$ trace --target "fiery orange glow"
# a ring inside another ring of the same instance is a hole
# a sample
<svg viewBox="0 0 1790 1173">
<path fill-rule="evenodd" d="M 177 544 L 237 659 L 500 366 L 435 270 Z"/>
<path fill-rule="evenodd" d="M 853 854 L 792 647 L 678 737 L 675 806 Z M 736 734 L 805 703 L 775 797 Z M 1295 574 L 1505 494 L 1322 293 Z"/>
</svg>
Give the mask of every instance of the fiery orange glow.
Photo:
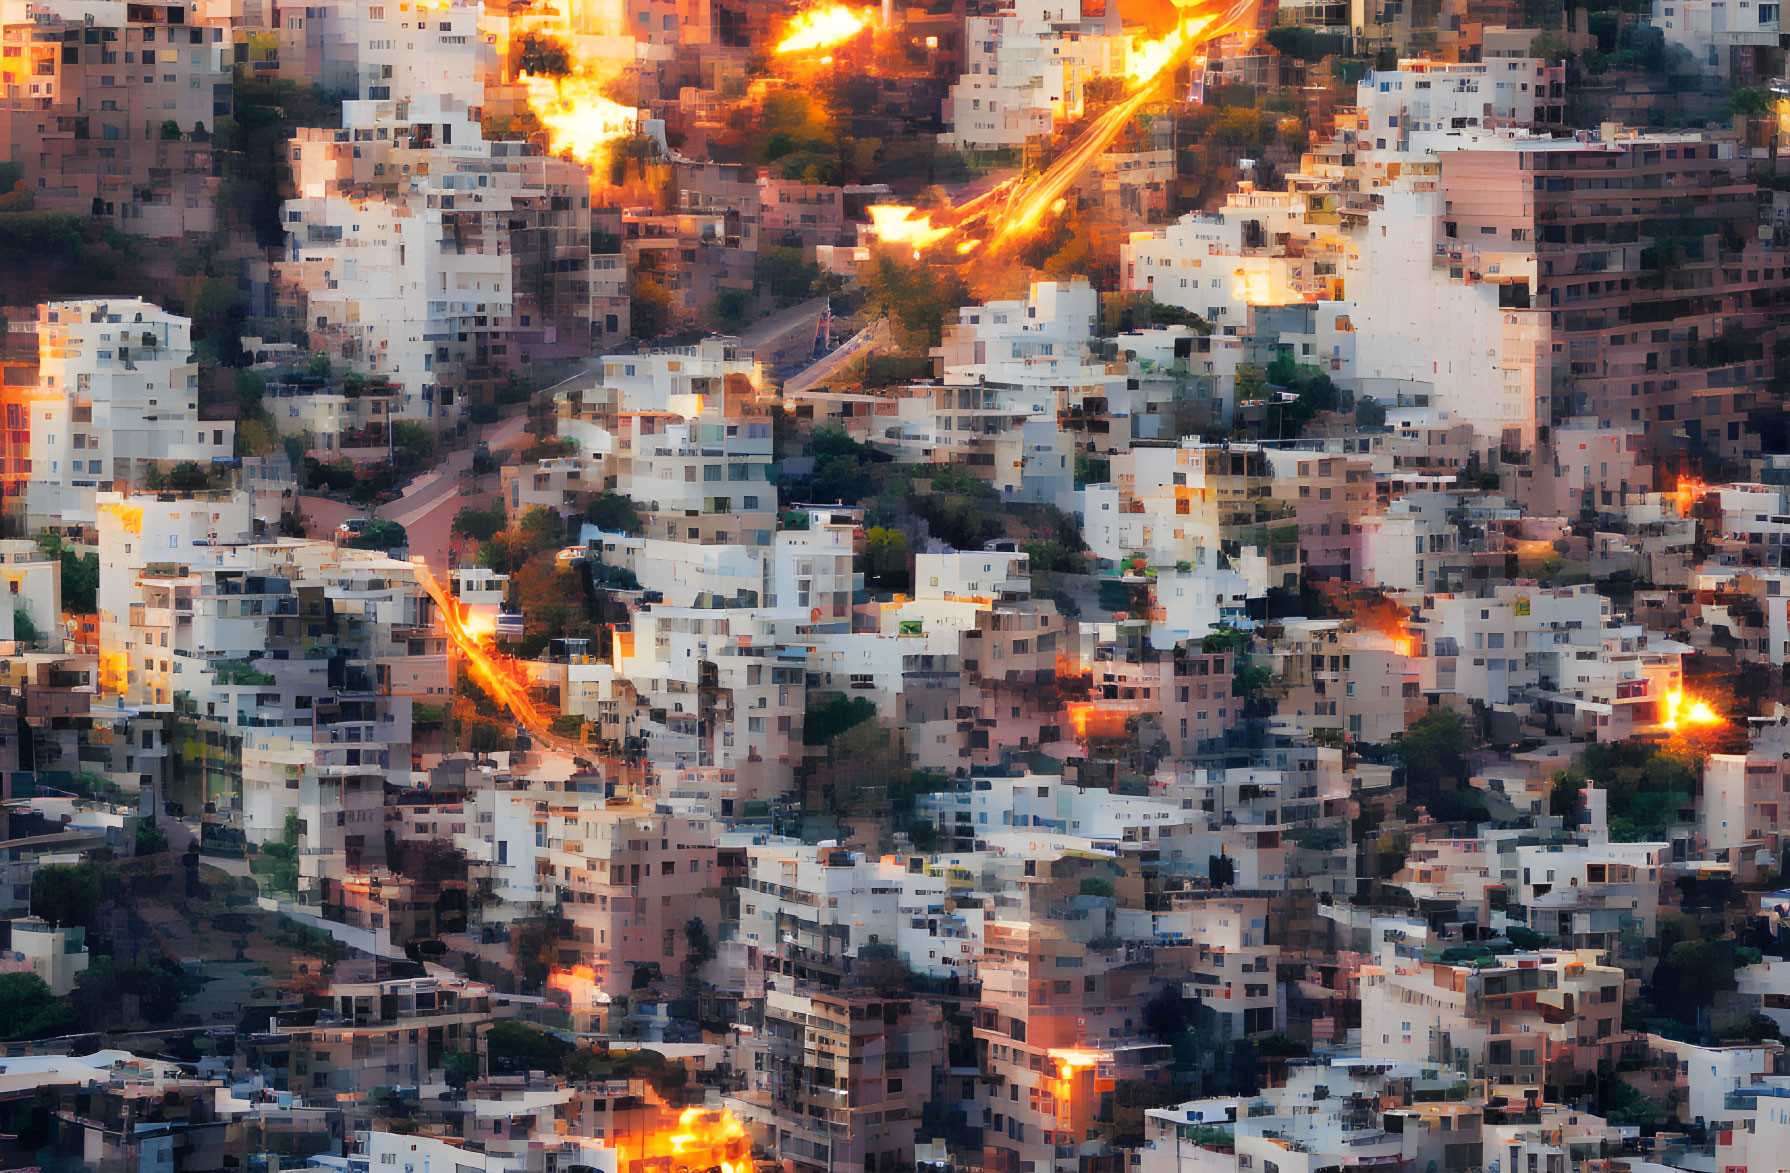
<svg viewBox="0 0 1790 1173">
<path fill-rule="evenodd" d="M 1706 702 L 1691 698 L 1688 703 L 1684 691 L 1675 689 L 1668 691 L 1666 698 L 1666 717 L 1660 723 L 1662 728 L 1675 731 L 1684 727 L 1709 726 L 1724 724 L 1726 719 L 1714 712 Z"/>
<path fill-rule="evenodd" d="M 975 224 L 984 227 L 975 243 L 993 248 L 1014 244 L 1037 229 L 1047 216 L 1062 214 L 1068 190 L 1126 128 L 1155 93 L 1157 86 L 1194 55 L 1197 48 L 1242 27 L 1255 0 L 1234 0 L 1226 10 L 1195 12 L 1184 17 L 1174 31 L 1163 38 L 1133 48 L 1129 74 L 1132 84 L 1127 96 L 1103 112 L 1041 175 L 1029 181 L 1008 181 L 957 207 L 924 214 L 908 207 L 887 211 L 894 234 L 886 233 L 874 219 L 871 231 L 880 241 L 905 245 L 918 251 L 931 244 L 964 234 Z M 1209 2 L 1198 7 L 1214 8 Z"/>
<path fill-rule="evenodd" d="M 1066 706 L 1076 740 L 1123 737 L 1130 713 L 1106 708 L 1090 702 L 1073 702 Z"/>
<path fill-rule="evenodd" d="M 469 612 L 463 617 L 462 626 L 468 636 L 480 644 L 484 644 L 494 640 L 496 629 L 495 619 L 485 613 Z"/>
<path fill-rule="evenodd" d="M 785 54 L 832 48 L 854 38 L 869 25 L 869 11 L 860 12 L 838 3 L 831 3 L 802 12 L 792 23 L 784 39 L 775 46 L 774 53 Z"/>
<path fill-rule="evenodd" d="M 1127 75 L 1135 85 L 1152 81 L 1168 67 L 1188 44 L 1203 28 L 1192 27 L 1199 21 L 1195 19 L 1184 22 L 1163 38 L 1133 45 L 1127 58 Z"/>
<path fill-rule="evenodd" d="M 463 614 L 463 608 L 442 587 L 421 557 L 411 559 L 418 582 L 434 602 L 447 636 L 461 654 L 472 677 L 492 698 L 509 709 L 512 714 L 538 741 L 575 751 L 580 748 L 578 744 L 553 733 L 550 727 L 551 716 L 539 712 L 529 695 L 526 676 L 508 659 L 483 642 L 479 633 L 486 623 Z"/>
<path fill-rule="evenodd" d="M 868 209 L 872 222 L 871 229 L 881 241 L 896 244 L 906 244 L 917 250 L 925 248 L 951 234 L 951 227 L 933 227 L 928 217 L 911 207 L 898 205 L 873 205 Z"/>
<path fill-rule="evenodd" d="M 1693 479 L 1680 479 L 1672 494 L 1679 517 L 1687 517 L 1691 510 L 1707 491 L 1707 487 L 1702 481 Z"/>
<path fill-rule="evenodd" d="M 634 135 L 638 122 L 638 111 L 609 99 L 601 93 L 602 80 L 592 73 L 583 72 L 562 76 L 522 75 L 520 80 L 526 88 L 529 106 L 548 133 L 551 150 L 556 154 L 569 155 L 591 167 L 606 163 L 612 143 Z"/>
<path fill-rule="evenodd" d="M 1094 1067 L 1107 1056 L 1101 1052 L 1069 1048 L 1071 1049 L 1051 1049 L 1047 1055 L 1057 1063 L 1062 1077 L 1067 1078 L 1078 1068 Z"/>
<path fill-rule="evenodd" d="M 653 1129 L 637 1139 L 633 1137 L 616 1145 L 620 1167 L 628 1169 L 630 1161 L 643 1162 L 667 1161 L 668 1165 L 730 1173 L 753 1173 L 752 1142 L 742 1122 L 730 1111 L 687 1108 L 678 1113 L 674 1126 Z"/>
</svg>

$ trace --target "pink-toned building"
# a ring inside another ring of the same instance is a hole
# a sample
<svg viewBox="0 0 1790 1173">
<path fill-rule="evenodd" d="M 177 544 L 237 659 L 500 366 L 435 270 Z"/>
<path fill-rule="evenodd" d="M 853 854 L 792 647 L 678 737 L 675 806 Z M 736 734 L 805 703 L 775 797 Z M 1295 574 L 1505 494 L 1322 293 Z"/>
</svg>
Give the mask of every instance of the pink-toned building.
<svg viewBox="0 0 1790 1173">
<path fill-rule="evenodd" d="M 547 847 L 537 855 L 538 884 L 556 895 L 560 915 L 568 924 L 553 957 L 555 967 L 589 966 L 595 985 L 611 995 L 629 991 L 635 971 L 651 965 L 667 976 L 679 974 L 691 948 L 686 925 L 694 918 L 702 919 L 712 935 L 718 932 L 720 876 L 713 823 L 703 816 L 667 815 L 648 803 L 589 800 L 548 802 L 535 816 L 536 835 Z"/>
</svg>

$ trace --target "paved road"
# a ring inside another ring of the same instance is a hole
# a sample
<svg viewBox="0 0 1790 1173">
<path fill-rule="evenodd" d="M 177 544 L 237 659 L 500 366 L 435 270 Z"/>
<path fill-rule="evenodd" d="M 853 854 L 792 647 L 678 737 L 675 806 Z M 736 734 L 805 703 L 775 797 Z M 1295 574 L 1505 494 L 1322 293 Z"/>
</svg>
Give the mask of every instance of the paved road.
<svg viewBox="0 0 1790 1173">
<path fill-rule="evenodd" d="M 409 535 L 411 552 L 426 558 L 434 572 L 445 575 L 452 518 L 465 505 L 482 506 L 495 499 L 499 481 L 495 473 L 479 479 L 479 494 L 461 497 L 462 474 L 471 468 L 472 449 L 450 451 L 442 463 L 412 479 L 399 499 L 379 508 L 376 515 L 402 524 Z M 323 497 L 301 496 L 300 505 L 312 524 L 309 532 L 316 537 L 329 537 L 345 519 L 367 516 L 365 508 Z M 518 414 L 481 428 L 481 437 L 495 455 L 507 450 L 517 450 L 527 442 L 526 415 Z"/>
<path fill-rule="evenodd" d="M 797 393 L 818 385 L 880 338 L 886 336 L 886 324 L 879 320 L 866 328 L 807 368 L 784 380 L 783 390 L 785 395 Z"/>
<path fill-rule="evenodd" d="M 814 324 L 827 309 L 827 299 L 823 297 L 810 297 L 806 301 L 753 322 L 739 333 L 739 345 L 755 351 L 799 326 L 807 326 L 807 336 L 814 337 Z M 770 365 L 773 360 L 770 355 L 759 355 L 759 360 Z"/>
</svg>

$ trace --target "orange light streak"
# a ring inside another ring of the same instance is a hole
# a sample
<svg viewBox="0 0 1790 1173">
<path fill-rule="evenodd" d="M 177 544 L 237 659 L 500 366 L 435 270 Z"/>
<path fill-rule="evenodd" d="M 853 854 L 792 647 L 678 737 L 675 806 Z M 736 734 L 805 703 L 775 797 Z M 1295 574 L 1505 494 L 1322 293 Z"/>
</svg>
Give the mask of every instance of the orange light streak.
<svg viewBox="0 0 1790 1173">
<path fill-rule="evenodd" d="M 507 707 L 518 722 L 530 731 L 537 740 L 570 752 L 577 752 L 582 746 L 553 733 L 549 723 L 552 717 L 541 714 L 528 694 L 526 680 L 512 665 L 512 661 L 484 645 L 476 629 L 483 629 L 486 623 L 462 615 L 460 605 L 447 594 L 421 557 L 413 557 L 411 562 L 418 581 L 436 604 L 446 634 L 463 656 L 473 678 L 491 697 Z"/>
<path fill-rule="evenodd" d="M 1223 12 L 1187 16 L 1169 36 L 1136 48 L 1132 65 L 1133 86 L 1126 98 L 1106 110 L 1045 172 L 1028 183 L 1009 181 L 958 207 L 928 214 L 906 207 L 887 214 L 899 228 L 899 237 L 883 237 L 874 221 L 870 231 L 882 240 L 924 248 L 913 241 L 924 236 L 927 244 L 963 233 L 979 222 L 986 228 L 979 241 L 995 249 L 1013 242 L 1036 229 L 1046 216 L 1060 214 L 1066 204 L 1066 192 L 1127 127 L 1154 94 L 1159 84 L 1193 56 L 1199 47 L 1241 28 L 1255 0 L 1236 0 Z"/>
</svg>

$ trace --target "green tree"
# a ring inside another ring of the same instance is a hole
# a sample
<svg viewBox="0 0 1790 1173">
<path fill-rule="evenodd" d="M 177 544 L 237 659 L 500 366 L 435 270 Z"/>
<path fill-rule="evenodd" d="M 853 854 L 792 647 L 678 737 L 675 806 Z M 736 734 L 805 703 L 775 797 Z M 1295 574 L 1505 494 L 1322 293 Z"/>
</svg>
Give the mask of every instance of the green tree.
<svg viewBox="0 0 1790 1173">
<path fill-rule="evenodd" d="M 264 842 L 261 846 L 261 854 L 269 863 L 259 870 L 267 877 L 268 885 L 279 892 L 293 894 L 297 892 L 298 874 L 297 857 L 304 824 L 295 810 L 289 810 L 286 814 L 281 839 Z"/>
<path fill-rule="evenodd" d="M 825 283 L 818 265 L 804 259 L 803 249 L 762 244 L 758 253 L 758 277 L 781 305 L 791 305 L 816 295 Z"/>
<path fill-rule="evenodd" d="M 686 946 L 685 968 L 688 973 L 694 974 L 708 961 L 715 957 L 717 953 L 705 922 L 699 917 L 691 917 L 684 923 L 684 931 Z"/>
<path fill-rule="evenodd" d="M 1354 416 L 1356 425 L 1362 428 L 1376 428 L 1384 426 L 1387 414 L 1384 406 L 1374 399 L 1366 397 L 1361 397 L 1356 400 Z"/>
<path fill-rule="evenodd" d="M 404 527 L 395 521 L 381 518 L 373 520 L 359 532 L 344 539 L 343 545 L 351 548 L 371 550 L 391 550 L 408 546 L 408 536 Z"/>
<path fill-rule="evenodd" d="M 1750 118 L 1761 118 L 1770 113 L 1773 105 L 1771 94 L 1766 90 L 1755 88 L 1742 88 L 1736 90 L 1730 97 L 1729 106 L 1733 115 Z"/>
<path fill-rule="evenodd" d="M 167 850 L 169 841 L 167 835 L 156 826 L 154 820 L 144 819 L 138 822 L 135 835 L 134 856 L 143 856 L 159 854 Z"/>
<path fill-rule="evenodd" d="M 898 529 L 873 526 L 866 532 L 865 571 L 867 584 L 890 591 L 905 591 L 909 584 L 907 535 Z"/>
<path fill-rule="evenodd" d="M 73 550 L 64 549 L 60 552 L 61 570 L 61 602 L 63 611 L 75 614 L 91 614 L 97 609 L 97 590 L 99 578 L 99 561 L 96 553 L 76 554 Z"/>
<path fill-rule="evenodd" d="M 457 1091 L 463 1092 L 469 1083 L 477 1076 L 478 1066 L 478 1058 L 475 1053 L 462 1050 L 454 1050 L 445 1053 L 442 1060 L 445 1082 Z"/>
<path fill-rule="evenodd" d="M 633 336 L 643 340 L 655 339 L 668 332 L 675 321 L 675 306 L 671 293 L 662 285 L 643 273 L 635 272 L 630 283 L 630 310 Z"/>
<path fill-rule="evenodd" d="M 422 469 L 433 459 L 435 448 L 435 437 L 432 431 L 419 421 L 401 420 L 392 424 L 392 439 L 398 475 L 408 476 Z"/>
<path fill-rule="evenodd" d="M 1614 1126 L 1646 1126 L 1656 1123 L 1664 1117 L 1664 1112 L 1642 1092 L 1613 1071 L 1597 1081 L 1598 1098 L 1597 1113 Z"/>
<path fill-rule="evenodd" d="M 487 541 L 504 528 L 507 519 L 502 504 L 494 504 L 483 509 L 464 505 L 456 514 L 451 524 L 452 532 L 460 536 L 479 542 Z"/>
<path fill-rule="evenodd" d="M 604 531 L 638 534 L 642 531 L 643 523 L 635 503 L 627 496 L 610 491 L 604 491 L 587 504 L 584 514 L 584 521 Z"/>
<path fill-rule="evenodd" d="M 49 987 L 36 973 L 0 973 L 0 1036 L 8 1040 L 35 1038 L 66 1033 L 74 1026 L 73 1008 L 65 1001 L 54 996 Z"/>
<path fill-rule="evenodd" d="M 867 293 L 867 309 L 888 318 L 904 345 L 927 346 L 937 345 L 941 340 L 943 323 L 968 297 L 968 288 L 954 270 L 939 268 L 883 252 L 866 271 L 861 268 L 860 277 Z"/>
<path fill-rule="evenodd" d="M 507 573 L 519 570 L 538 554 L 561 548 L 566 541 L 566 525 L 554 510 L 543 506 L 535 506 L 526 511 L 513 529 L 495 534 L 481 546 L 476 561 L 481 566 Z"/>
<path fill-rule="evenodd" d="M 485 1040 L 488 1067 L 492 1075 L 525 1074 L 532 1069 L 558 1075 L 564 1071 L 567 1057 L 574 1049 L 573 1045 L 534 1026 L 512 1019 L 503 1019 L 494 1022 L 486 1033 Z"/>
<path fill-rule="evenodd" d="M 1531 57 L 1539 58 L 1549 63 L 1558 63 L 1566 57 L 1569 51 L 1567 42 L 1561 34 L 1549 30 L 1536 34 L 1531 40 L 1529 51 Z"/>
<path fill-rule="evenodd" d="M 40 638 L 40 634 L 28 611 L 23 608 L 16 608 L 14 613 L 15 639 L 22 643 L 36 643 Z"/>
<path fill-rule="evenodd" d="M 826 745 L 839 735 L 858 725 L 876 718 L 875 704 L 864 697 L 849 697 L 835 693 L 826 702 L 818 704 L 811 700 L 804 716 L 803 744 L 813 746 Z"/>
<path fill-rule="evenodd" d="M 30 893 L 30 907 L 32 914 L 56 925 L 94 928 L 101 908 L 115 898 L 119 889 L 117 872 L 107 864 L 84 862 L 79 864 L 43 865 L 33 872 Z"/>
<path fill-rule="evenodd" d="M 750 294 L 741 289 L 724 288 L 717 291 L 704 311 L 704 318 L 710 328 L 720 333 L 736 334 L 752 318 L 752 300 Z"/>
<path fill-rule="evenodd" d="M 188 979 L 177 963 L 165 958 L 151 964 L 123 961 L 113 956 L 103 955 L 92 959 L 88 968 L 76 977 L 74 1016 L 81 1029 L 92 1030 L 128 1024 L 125 1013 L 127 996 L 136 998 L 137 1018 L 153 1028 L 172 1025 L 189 988 Z"/>
<path fill-rule="evenodd" d="M 1457 713 L 1448 708 L 1439 706 L 1431 709 L 1408 727 L 1398 745 L 1399 758 L 1404 767 L 1407 797 L 1411 803 L 1424 805 L 1440 820 L 1480 817 L 1484 812 L 1483 804 L 1465 785 L 1469 774 L 1465 755 L 1471 747 L 1470 731 Z"/>
<path fill-rule="evenodd" d="M 1280 55 L 1294 58 L 1307 63 L 1319 61 L 1327 54 L 1328 46 L 1316 31 L 1304 25 L 1288 25 L 1268 29 L 1265 39 Z"/>
<path fill-rule="evenodd" d="M 1649 1000 L 1669 1013 L 1676 1020 L 1687 1025 L 1695 1025 L 1700 1011 L 1712 1005 L 1718 992 L 1737 989 L 1735 956 L 1730 943 L 1696 939 L 1678 941 L 1663 952 L 1654 972 Z"/>
<path fill-rule="evenodd" d="M 160 126 L 160 138 L 165 141 L 179 140 L 182 134 L 181 127 L 177 120 L 165 119 Z"/>
<path fill-rule="evenodd" d="M 1034 573 L 1060 572 L 1065 573 L 1078 573 L 1087 570 L 1086 563 L 1073 551 L 1059 541 L 1052 539 L 1024 543 L 1023 548 L 1028 556 L 1029 569 Z"/>
</svg>

